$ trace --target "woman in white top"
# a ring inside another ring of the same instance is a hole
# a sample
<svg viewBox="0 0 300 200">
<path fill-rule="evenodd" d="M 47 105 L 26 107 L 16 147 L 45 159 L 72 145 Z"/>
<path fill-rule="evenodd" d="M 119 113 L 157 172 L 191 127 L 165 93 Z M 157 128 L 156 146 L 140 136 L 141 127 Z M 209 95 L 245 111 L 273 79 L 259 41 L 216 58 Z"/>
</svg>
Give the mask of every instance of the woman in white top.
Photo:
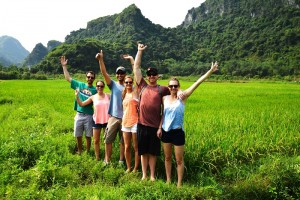
<svg viewBox="0 0 300 200">
<path fill-rule="evenodd" d="M 177 183 L 177 187 L 181 187 L 184 170 L 184 153 L 185 135 L 183 127 L 184 117 L 184 110 L 186 101 L 196 88 L 204 81 L 214 72 L 218 69 L 218 62 L 212 63 L 211 68 L 206 74 L 202 76 L 191 86 L 187 89 L 182 92 L 183 93 L 182 98 L 178 98 L 177 93 L 180 87 L 179 79 L 173 77 L 169 82 L 168 86 L 170 91 L 170 95 L 164 96 L 163 101 L 164 110 L 163 115 L 161 122 L 159 132 L 158 130 L 157 135 L 163 143 L 163 146 L 165 158 L 165 168 L 166 172 L 167 184 L 171 182 L 172 153 L 172 146 L 174 145 L 175 156 L 177 165 L 177 175 L 178 179 Z"/>
<path fill-rule="evenodd" d="M 108 111 L 110 99 L 110 94 L 105 93 L 103 92 L 105 85 L 104 81 L 100 80 L 96 82 L 96 84 L 97 94 L 93 95 L 83 102 L 79 99 L 78 95 L 79 91 L 75 90 L 76 98 L 77 101 L 80 106 L 85 106 L 91 104 L 92 102 L 94 107 L 93 122 L 94 120 L 93 127 L 94 146 L 95 152 L 96 160 L 100 160 L 100 134 L 102 131 L 104 132 L 107 125 L 108 120 L 109 116 Z"/>
</svg>

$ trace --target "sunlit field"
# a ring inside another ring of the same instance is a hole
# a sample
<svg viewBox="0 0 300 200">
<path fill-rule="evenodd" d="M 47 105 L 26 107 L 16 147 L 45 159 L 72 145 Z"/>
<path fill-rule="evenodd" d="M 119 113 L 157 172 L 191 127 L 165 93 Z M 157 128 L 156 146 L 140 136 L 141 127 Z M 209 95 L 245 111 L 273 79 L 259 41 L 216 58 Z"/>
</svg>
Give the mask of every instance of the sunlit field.
<svg viewBox="0 0 300 200">
<path fill-rule="evenodd" d="M 203 82 L 187 101 L 185 116 L 185 130 L 186 134 L 185 157 L 185 173 L 182 188 L 176 189 L 175 161 L 173 166 L 173 182 L 169 186 L 165 182 L 164 161 L 163 152 L 157 163 L 157 182 L 141 181 L 141 173 L 125 174 L 125 167 L 118 166 L 119 148 L 116 140 L 113 151 L 113 163 L 109 166 L 103 166 L 101 162 L 95 160 L 93 147 L 91 151 L 80 156 L 75 154 L 75 140 L 73 136 L 73 122 L 75 114 L 73 107 L 74 93 L 67 81 L 63 80 L 48 80 L 44 81 L 22 80 L 4 81 L 0 79 L 0 175 L 0 198 L 15 199 L 277 199 L 300 199 L 300 193 L 300 87 L 299 83 L 273 82 L 248 82 L 240 83 L 218 82 Z M 181 89 L 183 90 L 190 86 L 193 82 L 181 81 Z M 101 158 L 104 158 L 104 146 L 101 140 Z M 160 80 L 159 85 L 167 85 L 167 80 Z M 110 92 L 106 86 L 105 91 Z"/>
</svg>

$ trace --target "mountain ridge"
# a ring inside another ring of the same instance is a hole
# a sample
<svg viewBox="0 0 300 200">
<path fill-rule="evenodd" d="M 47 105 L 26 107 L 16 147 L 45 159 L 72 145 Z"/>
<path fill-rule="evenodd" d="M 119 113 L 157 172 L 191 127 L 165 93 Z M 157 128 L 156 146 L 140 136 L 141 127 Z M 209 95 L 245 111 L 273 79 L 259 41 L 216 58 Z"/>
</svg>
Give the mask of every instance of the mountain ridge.
<svg viewBox="0 0 300 200">
<path fill-rule="evenodd" d="M 300 19 L 299 2 L 291 0 L 270 0 L 262 2 L 257 0 L 248 1 L 244 0 L 207 0 L 198 7 L 189 10 L 183 23 L 175 28 L 165 28 L 152 22 L 142 15 L 140 9 L 133 4 L 124 9 L 121 13 L 98 18 L 87 23 L 87 28 L 71 32 L 66 38 L 66 44 L 70 45 L 61 47 L 47 56 L 50 60 L 62 53 L 74 58 L 70 65 L 74 66 L 75 71 L 81 69 L 83 65 L 97 69 L 97 65 L 92 55 L 100 49 L 106 51 L 107 59 L 106 63 L 110 73 L 119 65 L 126 64 L 117 56 L 125 52 L 135 56 L 136 42 L 141 41 L 148 45 L 147 52 L 143 57 L 143 68 L 155 65 L 159 67 L 161 72 L 176 75 L 183 75 L 200 74 L 204 72 L 208 63 L 214 60 L 222 61 L 222 69 L 217 73 L 222 74 L 246 76 L 252 77 L 257 76 L 261 77 L 279 75 L 283 76 L 299 74 L 298 63 L 300 59 Z M 51 61 L 37 65 L 40 70 L 55 68 L 55 72 L 60 72 L 60 68 L 54 64 L 50 66 Z M 91 61 L 76 58 L 81 51 L 82 58 L 89 57 Z M 83 45 L 90 45 L 86 49 Z"/>
<path fill-rule="evenodd" d="M 299 1 L 291 0 L 270 0 L 262 2 L 257 0 L 207 0 L 198 7 L 189 10 L 183 22 L 175 28 L 165 28 L 152 22 L 141 14 L 141 10 L 133 4 L 124 9 L 121 13 L 97 18 L 88 22 L 86 28 L 73 31 L 65 37 L 65 42 L 51 50 L 40 63 L 34 66 L 33 72 L 42 71 L 48 73 L 61 73 L 61 68 L 56 58 L 63 54 L 70 58 L 69 63 L 72 67 L 72 73 L 88 69 L 99 70 L 93 55 L 101 49 L 105 52 L 106 63 L 109 73 L 113 73 L 115 68 L 120 65 L 127 65 L 125 61 L 120 58 L 120 54 L 128 53 L 132 55 L 136 54 L 136 42 L 140 41 L 148 45 L 147 52 L 143 56 L 143 70 L 149 66 L 157 66 L 162 74 L 183 75 L 200 74 L 207 70 L 207 63 L 216 60 L 220 61 L 222 66 L 218 73 L 223 75 L 246 76 L 252 77 L 257 76 L 261 77 L 278 75 L 282 76 L 291 75 L 299 75 L 300 47 L 300 20 Z"/>
<path fill-rule="evenodd" d="M 29 51 L 25 49 L 19 41 L 15 38 L 11 36 L 3 35 L 5 36 L 0 36 L 0 63 L 4 64 L 6 66 L 14 64 L 19 65 L 21 65 L 24 59 L 29 55 Z"/>
</svg>

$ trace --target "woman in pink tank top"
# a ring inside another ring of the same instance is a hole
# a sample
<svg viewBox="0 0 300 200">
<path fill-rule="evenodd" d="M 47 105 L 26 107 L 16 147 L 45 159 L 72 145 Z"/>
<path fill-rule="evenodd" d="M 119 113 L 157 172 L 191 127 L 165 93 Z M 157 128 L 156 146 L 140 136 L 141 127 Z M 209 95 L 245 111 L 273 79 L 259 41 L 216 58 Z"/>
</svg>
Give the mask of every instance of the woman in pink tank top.
<svg viewBox="0 0 300 200">
<path fill-rule="evenodd" d="M 75 92 L 77 101 L 80 106 L 85 106 L 90 104 L 93 103 L 94 110 L 93 119 L 94 123 L 93 124 L 93 129 L 94 145 L 96 160 L 100 160 L 100 136 L 101 132 L 104 132 L 107 125 L 108 120 L 109 116 L 108 114 L 108 110 L 110 99 L 110 94 L 105 93 L 103 92 L 105 85 L 104 81 L 100 80 L 96 82 L 96 84 L 97 94 L 94 95 L 88 98 L 86 101 L 82 102 L 78 97 L 78 93 L 77 89 Z"/>
<path fill-rule="evenodd" d="M 131 171 L 131 140 L 133 141 L 133 145 L 135 154 L 135 163 L 132 172 L 136 172 L 138 169 L 139 163 L 139 159 L 137 141 L 137 131 L 138 113 L 137 109 L 138 105 L 138 98 L 137 90 L 133 88 L 133 78 L 129 76 L 125 76 L 125 87 L 122 94 L 123 104 L 123 111 L 122 126 L 123 136 L 125 147 L 125 156 L 127 167 L 126 173 L 127 173 Z"/>
</svg>

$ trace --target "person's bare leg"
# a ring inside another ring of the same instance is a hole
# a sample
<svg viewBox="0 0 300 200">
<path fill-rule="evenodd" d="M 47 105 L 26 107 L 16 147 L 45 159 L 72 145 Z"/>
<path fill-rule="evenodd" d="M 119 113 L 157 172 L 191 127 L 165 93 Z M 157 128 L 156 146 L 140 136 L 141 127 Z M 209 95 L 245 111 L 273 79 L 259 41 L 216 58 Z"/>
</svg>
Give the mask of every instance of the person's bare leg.
<svg viewBox="0 0 300 200">
<path fill-rule="evenodd" d="M 143 154 L 145 155 L 141 155 L 142 172 L 142 180 L 148 179 L 147 178 L 147 171 L 149 160 L 149 154 Z"/>
<path fill-rule="evenodd" d="M 138 154 L 138 146 L 137 135 L 136 133 L 132 133 L 132 138 L 134 150 L 135 156 L 135 160 L 134 158 L 135 162 L 133 172 L 139 171 L 138 170 L 138 169 L 140 161 L 140 156 Z"/>
<path fill-rule="evenodd" d="M 105 160 L 108 164 L 111 160 L 112 150 L 112 143 L 108 143 L 106 144 L 105 145 Z"/>
<path fill-rule="evenodd" d="M 155 171 L 157 156 L 156 156 L 149 154 L 149 159 L 150 175 L 150 179 L 151 181 L 155 181 Z"/>
<path fill-rule="evenodd" d="M 163 143 L 163 147 L 165 159 L 165 164 L 166 178 L 167 180 L 166 181 L 167 183 L 171 183 L 171 177 L 172 161 L 172 144 L 170 143 Z"/>
<path fill-rule="evenodd" d="M 94 147 L 96 160 L 100 160 L 100 135 L 101 129 L 95 129 L 94 127 L 93 131 L 94 145 Z"/>
<path fill-rule="evenodd" d="M 125 159 L 125 144 L 124 146 L 125 141 L 124 143 L 123 132 L 121 130 L 121 122 L 120 124 L 119 132 L 120 142 L 120 154 L 119 161 L 124 161 Z"/>
<path fill-rule="evenodd" d="M 122 161 L 124 161 L 125 157 L 125 147 L 124 143 L 120 143 L 120 156 L 119 160 Z"/>
<path fill-rule="evenodd" d="M 90 150 L 91 144 L 91 137 L 86 137 L 86 148 L 87 154 Z"/>
<path fill-rule="evenodd" d="M 183 145 L 181 146 L 176 146 L 174 147 L 175 151 L 175 155 L 177 166 L 177 174 L 178 178 L 177 187 L 181 187 L 182 186 L 182 182 L 184 171 L 184 147 Z"/>
<path fill-rule="evenodd" d="M 77 147 L 79 156 L 80 154 L 81 156 L 82 150 L 82 136 L 78 136 L 80 137 L 76 137 Z"/>
<path fill-rule="evenodd" d="M 132 134 L 128 132 L 123 132 L 123 137 L 125 148 L 125 156 L 127 168 L 126 172 L 130 172 L 131 168 L 131 138 Z"/>
</svg>

